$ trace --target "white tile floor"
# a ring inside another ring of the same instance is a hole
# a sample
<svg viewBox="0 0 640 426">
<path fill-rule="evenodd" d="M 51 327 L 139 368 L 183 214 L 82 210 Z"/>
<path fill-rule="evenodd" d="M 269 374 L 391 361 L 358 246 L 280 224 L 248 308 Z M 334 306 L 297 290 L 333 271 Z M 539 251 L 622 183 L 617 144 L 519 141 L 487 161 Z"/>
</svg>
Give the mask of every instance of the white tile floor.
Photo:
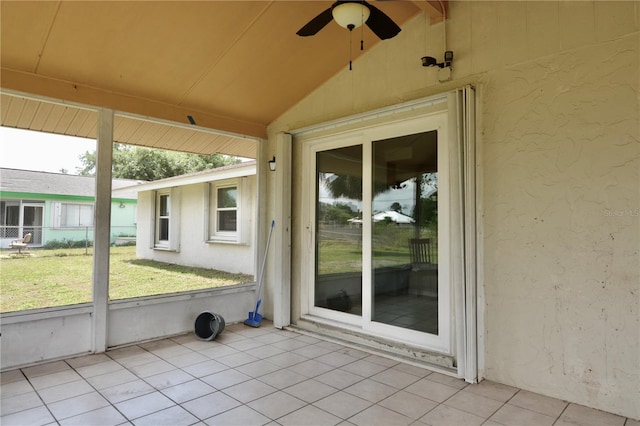
<svg viewBox="0 0 640 426">
<path fill-rule="evenodd" d="M 226 425 L 433 425 L 557 425 L 611 425 L 640 426 L 640 422 L 488 381 L 474 386 L 438 373 L 290 331 L 277 330 L 266 321 L 257 329 L 240 324 L 230 325 L 213 341 L 200 341 L 192 334 L 133 346 L 107 352 L 1 373 L 1 425 L 15 425 Z"/>
</svg>

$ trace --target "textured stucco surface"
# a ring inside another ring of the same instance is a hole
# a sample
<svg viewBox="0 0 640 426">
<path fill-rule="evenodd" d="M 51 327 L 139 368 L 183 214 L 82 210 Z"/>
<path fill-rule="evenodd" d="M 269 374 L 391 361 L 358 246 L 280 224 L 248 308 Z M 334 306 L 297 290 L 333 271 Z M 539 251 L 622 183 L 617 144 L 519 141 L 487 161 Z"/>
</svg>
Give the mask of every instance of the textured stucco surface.
<svg viewBox="0 0 640 426">
<path fill-rule="evenodd" d="M 600 407 L 638 417 L 639 386 L 638 371 L 639 298 L 640 192 L 637 91 L 638 69 L 638 43 L 636 37 L 627 37 L 612 42 L 571 51 L 496 71 L 487 81 L 483 105 L 485 126 L 484 142 L 484 271 L 486 350 L 486 376 L 502 382 L 516 384 L 531 390 Z M 593 56 L 607 59 L 602 66 L 593 66 Z"/>
<path fill-rule="evenodd" d="M 480 250 L 482 254 L 482 352 L 484 378 L 635 418 L 640 418 L 640 311 L 640 118 L 639 97 L 640 69 L 640 2 L 460 2 L 452 2 L 448 23 L 431 26 L 420 16 L 405 26 L 398 37 L 380 44 L 354 64 L 354 71 L 343 71 L 269 126 L 271 156 L 276 133 L 438 93 L 472 82 L 479 90 L 478 141 L 482 182 L 479 195 L 482 205 Z M 301 236 L 295 231 L 303 228 L 300 217 L 302 186 L 301 149 L 293 144 L 293 228 L 292 291 L 294 300 L 299 297 Z M 436 70 L 421 68 L 419 58 L 425 55 L 442 56 L 445 25 L 447 49 L 455 51 L 453 81 L 439 84 Z"/>
</svg>

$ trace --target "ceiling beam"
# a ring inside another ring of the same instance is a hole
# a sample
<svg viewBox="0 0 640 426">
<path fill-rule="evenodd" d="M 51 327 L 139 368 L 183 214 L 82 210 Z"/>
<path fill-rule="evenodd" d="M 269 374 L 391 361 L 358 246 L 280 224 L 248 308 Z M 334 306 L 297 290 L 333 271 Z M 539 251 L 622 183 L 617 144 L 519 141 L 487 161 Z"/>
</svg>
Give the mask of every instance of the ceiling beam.
<svg viewBox="0 0 640 426">
<path fill-rule="evenodd" d="M 185 108 L 180 106 L 108 91 L 88 86 L 42 76 L 31 73 L 13 70 L 5 68 L 0 68 L 0 87 L 7 89 L 43 97 L 96 107 L 107 108 L 123 112 L 180 123 L 189 123 L 188 116 L 192 116 L 198 126 L 220 131 L 263 139 L 267 138 L 266 126 L 262 124 L 240 120 L 215 114 Z"/>
<path fill-rule="evenodd" d="M 413 3 L 422 10 L 427 13 L 430 17 L 430 23 L 432 24 L 440 22 L 446 19 L 448 12 L 448 0 L 414 0 Z"/>
</svg>

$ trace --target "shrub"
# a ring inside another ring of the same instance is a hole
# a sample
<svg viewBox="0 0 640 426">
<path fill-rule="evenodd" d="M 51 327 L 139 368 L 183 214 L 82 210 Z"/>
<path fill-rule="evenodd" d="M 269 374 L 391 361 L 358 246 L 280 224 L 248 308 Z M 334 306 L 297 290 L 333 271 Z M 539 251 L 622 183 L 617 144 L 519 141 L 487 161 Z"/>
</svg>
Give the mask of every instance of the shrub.
<svg viewBox="0 0 640 426">
<path fill-rule="evenodd" d="M 93 247 L 93 241 L 79 240 L 69 240 L 64 238 L 61 240 L 51 240 L 47 242 L 44 246 L 44 248 L 49 249 L 57 249 L 76 248 Z"/>
</svg>

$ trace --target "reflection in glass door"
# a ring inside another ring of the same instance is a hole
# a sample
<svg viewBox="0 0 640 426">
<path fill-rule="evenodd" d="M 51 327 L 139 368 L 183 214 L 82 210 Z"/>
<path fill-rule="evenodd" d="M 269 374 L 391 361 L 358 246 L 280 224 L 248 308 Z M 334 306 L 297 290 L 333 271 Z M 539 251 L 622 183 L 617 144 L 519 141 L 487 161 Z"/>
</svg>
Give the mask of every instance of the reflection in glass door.
<svg viewBox="0 0 640 426">
<path fill-rule="evenodd" d="M 362 198 L 362 145 L 316 152 L 316 234 L 315 238 L 316 248 L 314 306 L 356 315 L 362 315 L 362 218 L 361 214 Z"/>
<path fill-rule="evenodd" d="M 373 169 L 372 174 L 372 270 L 371 319 L 376 322 L 438 335 L 438 210 L 437 206 L 438 172 L 437 130 L 372 142 Z"/>
</svg>

